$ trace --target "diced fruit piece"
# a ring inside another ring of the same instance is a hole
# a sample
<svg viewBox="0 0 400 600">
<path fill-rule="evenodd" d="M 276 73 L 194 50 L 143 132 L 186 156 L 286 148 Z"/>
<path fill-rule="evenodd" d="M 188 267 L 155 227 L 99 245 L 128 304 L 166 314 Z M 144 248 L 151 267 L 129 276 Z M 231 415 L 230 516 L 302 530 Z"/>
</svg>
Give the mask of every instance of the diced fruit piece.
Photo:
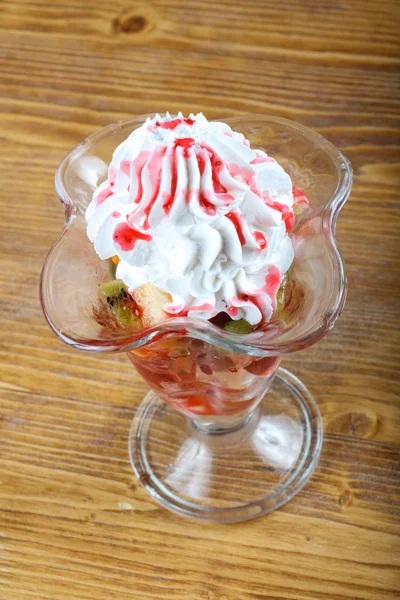
<svg viewBox="0 0 400 600">
<path fill-rule="evenodd" d="M 245 367 L 244 366 L 245 370 L 256 376 L 265 376 L 271 373 L 277 365 L 279 358 L 275 357 L 264 357 L 266 358 L 256 359 L 249 365 Z"/>
<path fill-rule="evenodd" d="M 175 358 L 171 360 L 171 371 L 178 376 L 180 381 L 186 380 L 191 381 L 195 378 L 196 368 L 195 364 L 192 359 L 190 355 Z"/>
<path fill-rule="evenodd" d="M 284 321 L 287 325 L 297 317 L 305 299 L 307 290 L 305 286 L 300 285 L 293 277 L 289 270 L 282 284 L 277 293 L 277 304 L 271 321 Z"/>
<path fill-rule="evenodd" d="M 176 409 L 181 410 L 190 414 L 201 415 L 215 415 L 216 411 L 212 404 L 207 396 L 200 394 L 196 395 L 192 395 L 178 400 L 174 400 L 168 399 L 168 403 Z"/>
<path fill-rule="evenodd" d="M 112 262 L 116 265 L 118 265 L 120 261 L 120 259 L 118 255 L 115 255 L 111 257 Z"/>
<path fill-rule="evenodd" d="M 171 295 L 161 290 L 152 284 L 151 283 L 147 283 L 134 290 L 131 293 L 139 309 L 139 313 L 142 321 L 143 327 L 151 327 L 171 317 L 163 309 L 164 305 L 172 301 Z"/>
<path fill-rule="evenodd" d="M 283 310 L 285 306 L 287 293 L 289 285 L 288 278 L 287 274 L 283 280 L 277 292 L 276 297 L 276 306 L 275 313 L 281 313 Z"/>
<path fill-rule="evenodd" d="M 250 332 L 253 328 L 245 319 L 241 319 L 237 320 L 232 320 L 225 324 L 224 329 L 224 330 L 237 334 L 246 334 Z"/>
<path fill-rule="evenodd" d="M 231 317 L 225 312 L 219 312 L 216 316 L 209 319 L 209 321 L 218 327 L 223 328 L 230 320 L 231 322 Z"/>
<path fill-rule="evenodd" d="M 137 310 L 136 304 L 128 292 L 127 286 L 120 280 L 114 280 L 101 284 L 98 291 L 99 297 L 103 307 L 107 306 L 109 310 L 109 317 L 114 317 L 118 325 L 123 328 L 136 330 L 142 327 L 141 320 L 134 311 Z M 104 309 L 102 314 L 104 315 Z"/>
<path fill-rule="evenodd" d="M 310 203 L 304 191 L 293 187 L 293 194 L 294 200 L 293 209 L 294 215 L 296 219 L 306 210 L 310 207 Z"/>
</svg>

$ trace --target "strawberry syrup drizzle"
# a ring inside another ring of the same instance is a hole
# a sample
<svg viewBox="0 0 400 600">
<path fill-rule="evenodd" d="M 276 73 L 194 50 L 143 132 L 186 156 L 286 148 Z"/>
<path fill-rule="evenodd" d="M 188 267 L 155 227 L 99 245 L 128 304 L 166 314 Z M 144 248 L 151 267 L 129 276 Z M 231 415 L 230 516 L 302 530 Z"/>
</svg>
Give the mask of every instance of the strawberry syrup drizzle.
<svg viewBox="0 0 400 600">
<path fill-rule="evenodd" d="M 197 159 L 200 175 L 201 177 L 204 173 L 206 164 L 204 157 L 199 154 L 198 156 L 197 154 Z"/>
<path fill-rule="evenodd" d="M 223 201 L 225 205 L 229 205 L 234 200 L 233 196 L 227 193 L 227 189 L 223 186 L 220 180 L 220 173 L 227 165 L 212 149 L 205 144 L 200 145 L 207 153 L 209 157 L 211 164 L 211 171 L 213 186 L 213 190 L 216 195 Z M 205 162 L 203 157 L 201 157 L 199 163 L 200 174 L 202 175 L 204 171 L 205 167 Z"/>
<path fill-rule="evenodd" d="M 265 322 L 267 319 L 267 308 L 265 300 L 262 295 L 261 293 L 255 293 L 251 295 L 248 299 L 260 312 L 262 316 L 262 322 Z"/>
<path fill-rule="evenodd" d="M 213 304 L 205 303 L 204 304 L 190 307 L 189 310 L 190 312 L 195 311 L 212 311 L 214 308 Z"/>
<path fill-rule="evenodd" d="M 142 198 L 143 194 L 142 172 L 151 155 L 151 151 L 141 151 L 138 155 L 134 161 L 133 164 L 135 170 L 137 181 L 137 192 L 136 197 L 134 201 L 135 203 L 139 203 Z"/>
<path fill-rule="evenodd" d="M 184 123 L 187 125 L 191 126 L 193 125 L 195 121 L 193 119 L 189 118 L 186 119 L 182 118 L 177 118 L 170 121 L 167 121 L 163 122 L 157 121 L 155 124 L 156 127 L 160 127 L 164 129 L 171 130 L 173 130 L 182 123 Z"/>
<path fill-rule="evenodd" d="M 249 169 L 244 167 L 240 167 L 234 163 L 227 164 L 229 174 L 234 178 L 238 176 L 242 179 L 245 184 L 249 186 L 250 190 L 256 195 L 260 198 L 260 192 L 257 187 L 255 181 L 255 172 L 253 169 Z"/>
<path fill-rule="evenodd" d="M 204 209 L 205 213 L 213 217 L 216 213 L 216 207 L 214 203 L 210 202 L 210 201 L 207 197 L 207 192 L 200 191 L 199 194 L 199 202 L 200 206 Z"/>
<path fill-rule="evenodd" d="M 227 189 L 222 185 L 219 179 L 219 175 L 225 164 L 211 149 L 204 145 L 202 147 L 207 153 L 211 163 L 211 167 L 214 193 L 222 199 L 225 204 L 229 204 L 234 199 L 231 195 L 227 193 Z M 164 205 L 165 214 L 169 214 L 173 205 L 176 196 L 177 176 L 177 154 L 175 150 L 172 160 L 171 193 L 165 196 Z M 216 206 L 211 201 L 209 192 L 201 191 L 199 194 L 199 203 L 207 215 L 214 216 L 216 213 Z M 183 154 L 184 158 L 190 158 L 190 150 L 196 141 L 192 138 L 179 138 L 175 140 L 174 148 L 183 147 Z M 197 158 L 199 168 L 200 176 L 204 174 L 206 163 L 205 158 L 199 154 Z M 186 203 L 190 202 L 193 191 L 186 194 Z"/>
<path fill-rule="evenodd" d="M 175 199 L 176 193 L 178 172 L 177 171 L 177 163 L 176 148 L 174 148 L 171 163 L 171 190 L 169 194 L 167 192 L 164 196 L 164 202 L 163 207 L 166 214 L 169 215 Z"/>
<path fill-rule="evenodd" d="M 127 176 L 130 177 L 130 172 L 132 161 L 126 160 L 122 160 L 120 164 L 120 168 L 123 173 Z"/>
<path fill-rule="evenodd" d="M 108 179 L 110 183 L 110 186 L 113 186 L 115 182 L 118 173 L 118 169 L 115 167 L 111 167 L 110 165 L 108 172 Z"/>
<path fill-rule="evenodd" d="M 193 146 L 195 142 L 194 138 L 177 138 L 174 143 L 174 148 L 181 147 L 183 148 L 183 155 L 185 158 L 189 158 L 190 154 L 189 149 Z"/>
<path fill-rule="evenodd" d="M 109 186 L 108 188 L 106 188 L 99 193 L 96 199 L 96 207 L 98 207 L 108 198 L 112 195 L 113 195 L 113 192 Z"/>
<path fill-rule="evenodd" d="M 178 168 L 177 166 L 178 158 L 176 149 L 179 147 L 183 147 L 183 154 L 184 158 L 189 158 L 191 154 L 190 149 L 196 141 L 192 138 L 180 138 L 175 140 L 174 145 L 173 153 L 171 163 L 171 190 L 169 194 L 168 193 L 164 194 L 164 202 L 163 207 L 166 214 L 169 215 L 175 200 L 177 191 L 177 186 Z M 189 201 L 189 193 L 187 193 L 186 200 L 187 204 Z"/>
<path fill-rule="evenodd" d="M 227 194 L 227 190 L 221 183 L 219 179 L 220 172 L 221 172 L 225 165 L 224 161 L 221 160 L 219 156 L 215 154 L 213 150 L 209 147 L 203 143 L 202 147 L 206 150 L 208 155 L 210 159 L 211 165 L 212 178 L 214 191 L 217 194 Z"/>
<path fill-rule="evenodd" d="M 235 316 L 230 312 L 231 308 L 235 309 L 246 304 L 251 303 L 258 308 L 262 316 L 263 321 L 265 322 L 267 317 L 267 306 L 263 297 L 265 294 L 269 296 L 271 300 L 273 311 L 276 307 L 276 294 L 282 280 L 281 274 L 278 268 L 274 265 L 270 265 L 265 281 L 265 285 L 261 288 L 250 293 L 246 294 L 241 293 L 237 296 L 233 296 L 231 299 L 231 306 L 227 311 L 231 316 Z"/>
<path fill-rule="evenodd" d="M 256 157 L 249 163 L 252 165 L 253 165 L 270 162 L 275 162 L 275 159 L 274 159 L 270 157 L 266 157 L 262 155 L 257 153 L 257 150 L 256 152 Z"/>
<path fill-rule="evenodd" d="M 159 194 L 161 183 L 162 163 L 167 150 L 166 146 L 154 150 L 151 157 L 147 163 L 150 179 L 153 184 L 153 193 L 149 202 L 144 209 L 144 212 L 146 216 L 143 226 L 146 230 L 150 228 L 149 219 L 150 213 Z"/>
<path fill-rule="evenodd" d="M 117 225 L 114 231 L 113 239 L 117 246 L 123 251 L 129 251 L 133 249 L 137 240 L 151 241 L 152 238 L 151 235 L 146 234 L 136 229 L 126 222 L 122 222 Z"/>
<path fill-rule="evenodd" d="M 252 293 L 249 299 L 254 304 L 258 307 L 265 321 L 266 316 L 265 313 L 265 308 L 263 309 L 263 303 L 265 307 L 265 305 L 262 297 L 264 293 L 270 297 L 272 305 L 274 311 L 276 307 L 276 297 L 277 291 L 281 283 L 282 279 L 281 273 L 278 268 L 274 265 L 270 265 L 267 276 L 266 275 L 265 285 L 254 293 Z"/>
<path fill-rule="evenodd" d="M 282 281 L 282 276 L 278 268 L 274 265 L 270 265 L 266 279 L 265 286 L 258 292 L 263 292 L 269 295 L 271 299 L 273 304 L 276 303 L 276 295 L 280 285 Z"/>
<path fill-rule="evenodd" d="M 255 195 L 263 199 L 265 203 L 272 208 L 280 212 L 285 225 L 287 233 L 292 229 L 294 222 L 294 215 L 292 209 L 288 206 L 275 201 L 267 197 L 262 196 L 255 183 L 255 173 L 253 170 L 240 167 L 233 163 L 230 163 L 227 167 L 230 174 L 233 177 L 239 176 Z M 264 160 L 264 159 L 259 162 L 270 162 L 270 160 Z M 255 159 L 254 158 L 251 164 L 254 164 Z M 272 162 L 274 159 L 271 159 Z"/>
<path fill-rule="evenodd" d="M 246 242 L 242 227 L 243 219 L 244 218 L 242 214 L 237 212 L 230 212 L 225 215 L 233 224 L 235 228 L 241 245 L 244 246 Z"/>
<path fill-rule="evenodd" d="M 232 211 L 225 215 L 233 224 L 235 228 L 241 245 L 243 246 L 247 243 L 243 232 L 242 224 L 243 226 L 244 217 L 241 213 Z M 264 234 L 260 231 L 254 231 L 253 236 L 261 251 L 267 247 L 267 241 Z"/>
<path fill-rule="evenodd" d="M 264 234 L 260 231 L 255 231 L 253 234 L 253 236 L 256 242 L 259 246 L 260 250 L 262 250 L 266 248 L 267 246 L 267 241 Z"/>
<path fill-rule="evenodd" d="M 288 206 L 275 201 L 269 198 L 264 198 L 265 204 L 278 211 L 281 212 L 282 218 L 285 224 L 286 232 L 289 233 L 293 227 L 294 221 L 294 214 L 292 209 Z"/>
</svg>

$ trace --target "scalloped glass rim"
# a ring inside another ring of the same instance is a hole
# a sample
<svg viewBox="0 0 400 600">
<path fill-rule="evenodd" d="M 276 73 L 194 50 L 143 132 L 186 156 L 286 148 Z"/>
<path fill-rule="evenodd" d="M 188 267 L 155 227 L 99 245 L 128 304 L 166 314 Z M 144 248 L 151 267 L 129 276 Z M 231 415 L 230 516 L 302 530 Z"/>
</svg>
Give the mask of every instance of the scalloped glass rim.
<svg viewBox="0 0 400 600">
<path fill-rule="evenodd" d="M 49 265 L 53 251 L 73 224 L 77 210 L 76 204 L 69 194 L 64 184 L 64 175 L 70 163 L 107 136 L 129 126 L 131 132 L 154 114 L 138 116 L 113 123 L 95 132 L 79 143 L 67 153 L 57 169 L 55 177 L 55 189 L 65 211 L 65 225 L 63 230 L 46 257 L 41 276 L 40 295 L 43 312 L 52 329 L 66 343 L 82 350 L 96 352 L 125 352 L 138 348 L 164 336 L 170 338 L 185 335 L 200 339 L 233 352 L 246 353 L 258 356 L 274 356 L 296 351 L 312 345 L 324 336 L 333 326 L 344 306 L 347 289 L 347 282 L 342 258 L 335 239 L 336 221 L 340 211 L 348 197 L 352 186 L 352 171 L 351 164 L 335 146 L 318 133 L 298 123 L 283 118 L 256 114 L 220 119 L 232 127 L 244 121 L 258 123 L 265 121 L 291 129 L 311 140 L 319 147 L 324 149 L 336 167 L 337 175 L 337 186 L 325 206 L 321 215 L 323 229 L 332 254 L 336 262 L 336 274 L 339 292 L 333 307 L 324 317 L 321 324 L 316 323 L 309 334 L 286 341 L 283 333 L 287 333 L 287 329 L 281 330 L 277 336 L 265 335 L 271 331 L 267 327 L 246 335 L 238 335 L 222 330 L 208 321 L 202 321 L 187 317 L 170 319 L 156 326 L 138 331 L 116 339 L 114 343 L 99 340 L 79 339 L 62 331 L 55 326 L 46 307 L 43 289 L 46 271 Z"/>
</svg>

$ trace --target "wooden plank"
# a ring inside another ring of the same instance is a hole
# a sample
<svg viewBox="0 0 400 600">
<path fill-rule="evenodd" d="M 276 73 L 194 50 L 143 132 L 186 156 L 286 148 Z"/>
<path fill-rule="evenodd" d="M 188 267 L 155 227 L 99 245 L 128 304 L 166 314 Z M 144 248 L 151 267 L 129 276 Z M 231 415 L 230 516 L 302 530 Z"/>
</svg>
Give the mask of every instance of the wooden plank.
<svg viewBox="0 0 400 600">
<path fill-rule="evenodd" d="M 400 596 L 399 555 L 399 340 L 400 246 L 398 242 L 400 165 L 399 78 L 399 4 L 394 0 L 288 0 L 284 3 L 231 1 L 153 0 L 128 4 L 121 0 L 53 1 L 50 6 L 42 0 L 3 0 L 0 4 L 0 109 L 2 124 L 0 152 L 0 441 L 0 600 L 120 600 L 142 598 L 152 600 L 394 600 Z M 62 157 L 73 145 L 103 125 L 131 115 L 166 111 L 202 111 L 211 119 L 247 113 L 267 113 L 297 120 L 317 130 L 341 149 L 352 162 L 355 176 L 352 196 L 339 218 L 337 235 L 349 278 L 349 293 L 344 313 L 332 333 L 314 347 L 286 358 L 284 364 L 305 382 L 319 402 L 324 423 L 325 440 L 320 462 L 308 485 L 286 506 L 264 518 L 234 526 L 208 526 L 182 520 L 157 506 L 135 479 L 128 460 L 127 441 L 130 421 L 146 389 L 125 356 L 82 354 L 62 344 L 45 324 L 38 298 L 38 282 L 45 255 L 62 228 L 63 214 L 53 189 L 54 172 Z"/>
</svg>

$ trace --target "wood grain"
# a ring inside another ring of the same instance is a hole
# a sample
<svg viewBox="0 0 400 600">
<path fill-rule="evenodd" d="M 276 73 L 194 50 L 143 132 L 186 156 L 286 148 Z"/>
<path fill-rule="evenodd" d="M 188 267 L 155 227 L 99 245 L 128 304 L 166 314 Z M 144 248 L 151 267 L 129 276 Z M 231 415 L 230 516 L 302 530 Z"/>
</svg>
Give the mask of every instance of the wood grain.
<svg viewBox="0 0 400 600">
<path fill-rule="evenodd" d="M 400 597 L 399 440 L 400 421 L 399 344 L 400 245 L 398 241 L 400 165 L 399 80 L 399 4 L 394 0 L 289 0 L 282 3 L 208 0 L 84 1 L 1 0 L 0 5 L 0 108 L 2 123 L 0 151 L 0 330 L 0 600 L 124 600 L 129 598 L 185 600 L 393 600 Z M 146 389 L 124 356 L 88 356 L 65 347 L 45 325 L 38 299 L 38 280 L 45 255 L 63 225 L 63 215 L 53 190 L 53 173 L 65 153 L 78 141 L 101 126 L 131 115 L 167 110 L 202 111 L 211 119 L 251 112 L 268 113 L 300 121 L 329 138 L 351 159 L 355 173 L 354 190 L 338 222 L 338 239 L 347 267 L 350 289 L 344 314 L 331 334 L 313 348 L 285 359 L 285 366 L 301 377 L 319 401 L 325 428 L 325 441 L 319 466 L 306 488 L 291 502 L 269 516 L 236 526 L 207 526 L 182 520 L 158 507 L 135 480 L 128 461 L 127 436 L 132 416 Z"/>
</svg>

